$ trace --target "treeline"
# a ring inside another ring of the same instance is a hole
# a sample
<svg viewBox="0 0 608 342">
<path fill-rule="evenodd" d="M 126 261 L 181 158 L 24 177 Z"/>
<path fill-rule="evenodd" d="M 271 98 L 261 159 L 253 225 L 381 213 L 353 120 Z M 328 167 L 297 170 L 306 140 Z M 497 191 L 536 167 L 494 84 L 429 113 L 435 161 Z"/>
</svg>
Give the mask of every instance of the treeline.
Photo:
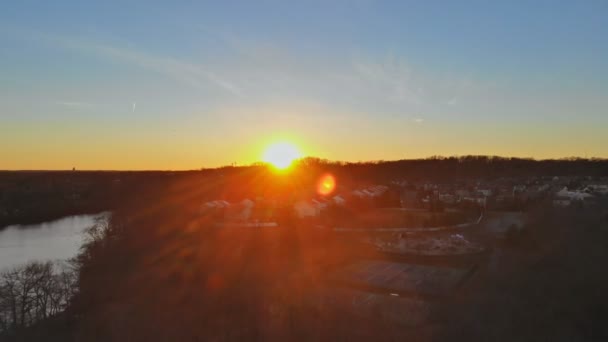
<svg viewBox="0 0 608 342">
<path fill-rule="evenodd" d="M 0 173 L 0 229 L 13 224 L 33 224 L 56 219 L 70 215 L 87 214 L 92 214 L 110 210 L 121 205 L 125 199 L 136 193 L 146 192 L 148 188 L 161 189 L 171 180 L 171 174 L 164 172 L 101 172 L 93 171 L 89 172 L 71 171 L 25 171 L 21 172 L 5 171 Z"/>
<path fill-rule="evenodd" d="M 539 160 L 520 158 L 507 158 L 491 156 L 464 156 L 462 157 L 435 157 L 423 159 L 388 161 L 360 162 L 356 163 L 331 161 L 312 157 L 304 158 L 295 162 L 289 173 L 283 174 L 273 173 L 271 168 L 262 164 L 236 167 L 230 166 L 214 169 L 205 169 L 198 177 L 196 173 L 185 172 L 182 179 L 192 181 L 203 180 L 209 184 L 197 188 L 207 191 L 208 198 L 240 199 L 258 196 L 266 197 L 270 196 L 287 197 L 292 193 L 308 191 L 312 197 L 315 193 L 315 183 L 324 173 L 330 173 L 336 177 L 338 186 L 337 191 L 355 189 L 365 185 L 384 184 L 394 180 L 404 180 L 414 182 L 441 182 L 445 183 L 475 180 L 495 180 L 501 178 L 521 179 L 531 177 L 577 176 L 608 177 L 608 159 L 585 159 L 577 158 L 546 160 Z"/>
<path fill-rule="evenodd" d="M 437 156 L 424 159 L 408 159 L 393 161 L 380 161 L 352 163 L 348 162 L 335 162 L 317 158 L 305 158 L 298 163 L 306 167 L 320 167 L 333 170 L 338 173 L 358 179 L 391 180 L 395 179 L 418 180 L 434 180 L 445 181 L 476 178 L 481 179 L 494 179 L 502 177 L 531 177 L 554 176 L 608 176 L 608 159 L 591 158 L 593 159 L 577 158 L 551 159 L 539 160 L 528 158 L 502 157 L 495 156 L 457 156 L 447 157 Z"/>
</svg>

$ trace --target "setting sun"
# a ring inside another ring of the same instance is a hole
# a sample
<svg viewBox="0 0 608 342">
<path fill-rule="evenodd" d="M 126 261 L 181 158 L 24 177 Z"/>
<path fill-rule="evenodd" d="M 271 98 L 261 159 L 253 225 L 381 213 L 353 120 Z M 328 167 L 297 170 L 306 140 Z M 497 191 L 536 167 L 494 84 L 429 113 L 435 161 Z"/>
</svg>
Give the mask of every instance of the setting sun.
<svg viewBox="0 0 608 342">
<path fill-rule="evenodd" d="M 275 167 L 279 169 L 284 169 L 291 165 L 294 160 L 301 157 L 301 154 L 298 150 L 294 145 L 287 142 L 279 142 L 271 145 L 266 149 L 263 155 L 263 161 L 271 164 Z"/>
</svg>

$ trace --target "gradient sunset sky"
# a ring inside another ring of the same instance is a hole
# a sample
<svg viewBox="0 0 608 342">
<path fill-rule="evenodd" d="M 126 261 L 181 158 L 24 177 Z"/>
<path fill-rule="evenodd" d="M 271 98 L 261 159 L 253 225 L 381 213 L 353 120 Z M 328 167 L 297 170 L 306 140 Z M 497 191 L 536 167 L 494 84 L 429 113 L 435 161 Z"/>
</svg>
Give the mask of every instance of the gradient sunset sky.
<svg viewBox="0 0 608 342">
<path fill-rule="evenodd" d="M 266 145 L 282 139 L 296 144 L 305 155 L 351 161 L 476 154 L 547 158 L 574 156 L 608 157 L 608 1 L 352 1 L 209 1 L 163 1 L 6 1 L 0 12 L 0 169 L 190 169 L 259 161 Z"/>
</svg>

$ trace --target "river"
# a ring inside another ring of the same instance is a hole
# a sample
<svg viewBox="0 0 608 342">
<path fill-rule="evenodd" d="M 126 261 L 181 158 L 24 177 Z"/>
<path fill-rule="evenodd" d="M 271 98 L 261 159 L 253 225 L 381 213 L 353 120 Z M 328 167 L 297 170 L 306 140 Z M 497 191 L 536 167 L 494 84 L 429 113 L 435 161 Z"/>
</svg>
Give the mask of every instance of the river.
<svg viewBox="0 0 608 342">
<path fill-rule="evenodd" d="M 49 261 L 66 260 L 75 256 L 84 242 L 85 230 L 95 224 L 97 218 L 106 218 L 110 213 L 100 213 L 102 214 L 69 216 L 57 220 L 31 225 L 12 225 L 0 230 L 0 272 L 31 261 Z"/>
</svg>

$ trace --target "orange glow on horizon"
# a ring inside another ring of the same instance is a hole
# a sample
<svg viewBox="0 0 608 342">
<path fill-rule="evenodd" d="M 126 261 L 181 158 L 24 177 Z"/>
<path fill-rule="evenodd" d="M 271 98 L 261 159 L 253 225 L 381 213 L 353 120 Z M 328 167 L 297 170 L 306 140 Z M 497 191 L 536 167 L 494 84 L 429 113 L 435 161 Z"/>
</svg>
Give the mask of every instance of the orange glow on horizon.
<svg viewBox="0 0 608 342">
<path fill-rule="evenodd" d="M 317 186 L 317 192 L 321 195 L 325 196 L 331 194 L 335 189 L 336 185 L 336 181 L 333 175 L 329 174 L 325 174 L 320 178 L 318 183 Z"/>
</svg>

